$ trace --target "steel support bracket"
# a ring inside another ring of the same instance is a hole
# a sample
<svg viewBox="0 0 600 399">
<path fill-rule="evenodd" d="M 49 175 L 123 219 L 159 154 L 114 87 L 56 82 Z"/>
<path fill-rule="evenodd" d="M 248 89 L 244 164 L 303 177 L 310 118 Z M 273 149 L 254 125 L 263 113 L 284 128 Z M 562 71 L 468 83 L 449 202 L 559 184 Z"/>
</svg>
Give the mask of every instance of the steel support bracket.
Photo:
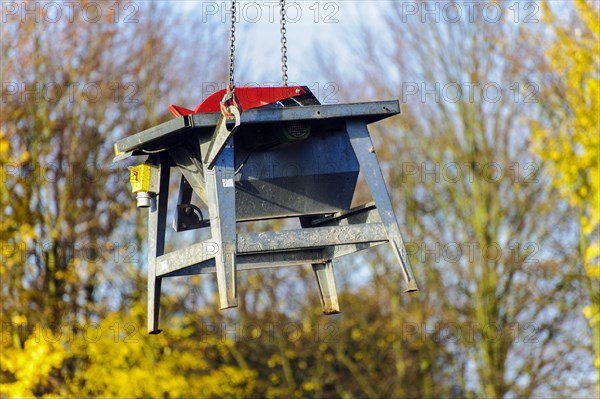
<svg viewBox="0 0 600 399">
<path fill-rule="evenodd" d="M 235 120 L 234 125 L 229 131 L 227 128 L 227 119 L 222 115 L 219 119 L 213 136 L 208 148 L 204 162 L 207 165 L 208 169 L 213 169 L 218 157 L 224 149 L 227 143 L 233 136 L 235 132 L 240 125 L 241 116 L 238 108 L 234 106 L 231 106 L 227 108 L 231 114 L 234 115 Z"/>
</svg>

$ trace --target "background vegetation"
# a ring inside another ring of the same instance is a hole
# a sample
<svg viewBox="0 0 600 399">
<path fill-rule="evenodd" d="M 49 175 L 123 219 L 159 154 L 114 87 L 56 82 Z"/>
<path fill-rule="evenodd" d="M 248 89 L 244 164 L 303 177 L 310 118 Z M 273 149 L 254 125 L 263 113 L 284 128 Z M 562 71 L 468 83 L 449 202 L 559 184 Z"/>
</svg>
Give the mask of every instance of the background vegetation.
<svg viewBox="0 0 600 399">
<path fill-rule="evenodd" d="M 103 4 L 101 16 L 51 19 L 13 13 L 12 6 L 46 9 L 51 2 L 2 2 L 1 45 L 2 94 L 0 132 L 0 270 L 1 288 L 0 397 L 241 397 L 429 397 L 597 397 L 600 393 L 600 177 L 599 164 L 600 28 L 598 3 L 581 0 L 573 2 L 484 2 L 504 9 L 504 18 L 453 18 L 452 3 L 438 3 L 438 19 L 423 14 L 424 7 L 435 7 L 435 2 L 381 2 L 380 19 L 359 18 L 328 47 L 316 45 L 303 67 L 318 74 L 321 88 L 341 88 L 334 98 L 346 101 L 401 99 L 402 114 L 371 128 L 422 291 L 415 295 L 402 295 L 398 269 L 386 247 L 341 261 L 335 271 L 343 314 L 322 317 L 311 267 L 239 274 L 240 308 L 225 312 L 217 310 L 214 281 L 209 277 L 168 280 L 163 290 L 162 335 L 150 336 L 145 333 L 145 212 L 136 210 L 129 188 L 127 165 L 111 165 L 114 140 L 167 120 L 168 103 L 195 104 L 204 83 L 225 81 L 227 27 L 218 20 L 204 20 L 200 14 L 153 2 Z M 361 181 L 355 203 L 370 200 Z M 171 242 L 172 246 L 198 238 L 192 234 Z M 97 3 L 81 0 L 78 7 L 91 10 Z M 252 68 L 247 61 L 239 67 L 241 74 Z M 341 53 L 354 54 L 340 62 Z"/>
</svg>

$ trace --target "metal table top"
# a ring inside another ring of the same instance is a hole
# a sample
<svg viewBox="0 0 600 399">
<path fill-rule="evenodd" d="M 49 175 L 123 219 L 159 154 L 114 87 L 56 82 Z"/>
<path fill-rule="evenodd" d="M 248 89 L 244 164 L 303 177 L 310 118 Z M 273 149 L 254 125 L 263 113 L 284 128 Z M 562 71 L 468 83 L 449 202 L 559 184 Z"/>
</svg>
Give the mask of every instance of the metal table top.
<svg viewBox="0 0 600 399">
<path fill-rule="evenodd" d="M 346 118 L 362 117 L 367 124 L 381 120 L 400 113 L 399 100 L 386 101 L 340 104 L 273 108 L 263 108 L 251 109 L 243 112 L 241 118 L 241 125 L 294 121 L 310 121 L 317 124 L 343 122 Z M 125 158 L 135 151 L 145 149 L 154 149 L 169 142 L 175 141 L 179 135 L 195 131 L 206 130 L 210 135 L 219 121 L 220 113 L 204 113 L 179 117 L 119 140 L 115 145 L 115 150 L 118 155 L 115 162 Z"/>
</svg>

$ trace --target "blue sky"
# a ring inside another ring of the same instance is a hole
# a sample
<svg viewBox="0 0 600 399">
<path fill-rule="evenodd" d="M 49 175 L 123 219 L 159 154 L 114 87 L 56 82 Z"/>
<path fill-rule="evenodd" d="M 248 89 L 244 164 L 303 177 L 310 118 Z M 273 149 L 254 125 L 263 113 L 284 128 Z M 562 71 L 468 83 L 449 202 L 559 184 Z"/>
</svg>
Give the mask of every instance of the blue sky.
<svg viewBox="0 0 600 399">
<path fill-rule="evenodd" d="M 310 85 L 322 78 L 323 74 L 312 69 L 315 43 L 331 48 L 342 59 L 348 55 L 348 48 L 340 45 L 340 37 L 344 37 L 350 31 L 358 20 L 372 19 L 374 28 L 378 25 L 377 18 L 380 7 L 385 7 L 386 1 L 329 1 L 303 0 L 291 1 L 287 0 L 286 5 L 287 14 L 288 68 L 289 82 Z M 236 60 L 241 69 L 235 75 L 240 82 L 261 83 L 267 81 L 281 81 L 281 55 L 279 2 L 274 0 L 237 0 L 236 45 Z M 191 12 L 199 13 L 205 22 L 220 22 L 227 26 L 230 21 L 230 1 L 197 1 L 187 0 L 180 3 Z M 224 47 L 223 52 L 228 53 L 228 48 Z"/>
</svg>

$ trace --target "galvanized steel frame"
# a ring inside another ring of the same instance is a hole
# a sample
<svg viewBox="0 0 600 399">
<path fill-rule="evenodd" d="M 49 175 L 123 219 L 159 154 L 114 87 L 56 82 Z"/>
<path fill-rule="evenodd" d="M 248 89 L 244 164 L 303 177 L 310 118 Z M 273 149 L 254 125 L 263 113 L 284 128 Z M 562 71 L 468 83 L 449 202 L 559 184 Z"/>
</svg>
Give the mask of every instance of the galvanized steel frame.
<svg viewBox="0 0 600 399">
<path fill-rule="evenodd" d="M 216 273 L 221 308 L 237 307 L 236 271 L 243 270 L 312 264 L 319 288 L 323 312 L 327 314 L 339 312 L 333 269 L 333 259 L 388 242 L 401 267 L 402 274 L 407 285 L 406 291 L 418 291 L 416 282 L 390 199 L 366 124 L 400 113 L 398 100 L 369 103 L 344 104 L 249 110 L 242 114 L 241 124 L 295 121 L 337 124 L 345 127 L 374 201 L 351 210 L 327 216 L 309 215 L 301 217 L 301 229 L 275 232 L 253 233 L 237 233 L 236 222 L 234 174 L 234 137 L 230 137 L 212 169 L 194 154 L 169 146 L 179 135 L 192 130 L 201 132 L 198 144 L 200 148 L 199 154 L 206 154 L 210 145 L 211 135 L 218 123 L 219 114 L 197 114 L 181 117 L 123 139 L 116 143 L 117 150 L 122 153 L 116 160 L 162 147 L 170 150 L 154 157 L 160 168 L 160 191 L 151 201 L 148 226 L 148 332 L 159 333 L 159 313 L 161 282 L 165 277 Z M 165 238 L 169 174 L 171 166 L 179 167 L 191 186 L 202 186 L 202 200 L 206 200 L 209 209 L 211 238 L 176 251 L 165 253 Z"/>
</svg>

